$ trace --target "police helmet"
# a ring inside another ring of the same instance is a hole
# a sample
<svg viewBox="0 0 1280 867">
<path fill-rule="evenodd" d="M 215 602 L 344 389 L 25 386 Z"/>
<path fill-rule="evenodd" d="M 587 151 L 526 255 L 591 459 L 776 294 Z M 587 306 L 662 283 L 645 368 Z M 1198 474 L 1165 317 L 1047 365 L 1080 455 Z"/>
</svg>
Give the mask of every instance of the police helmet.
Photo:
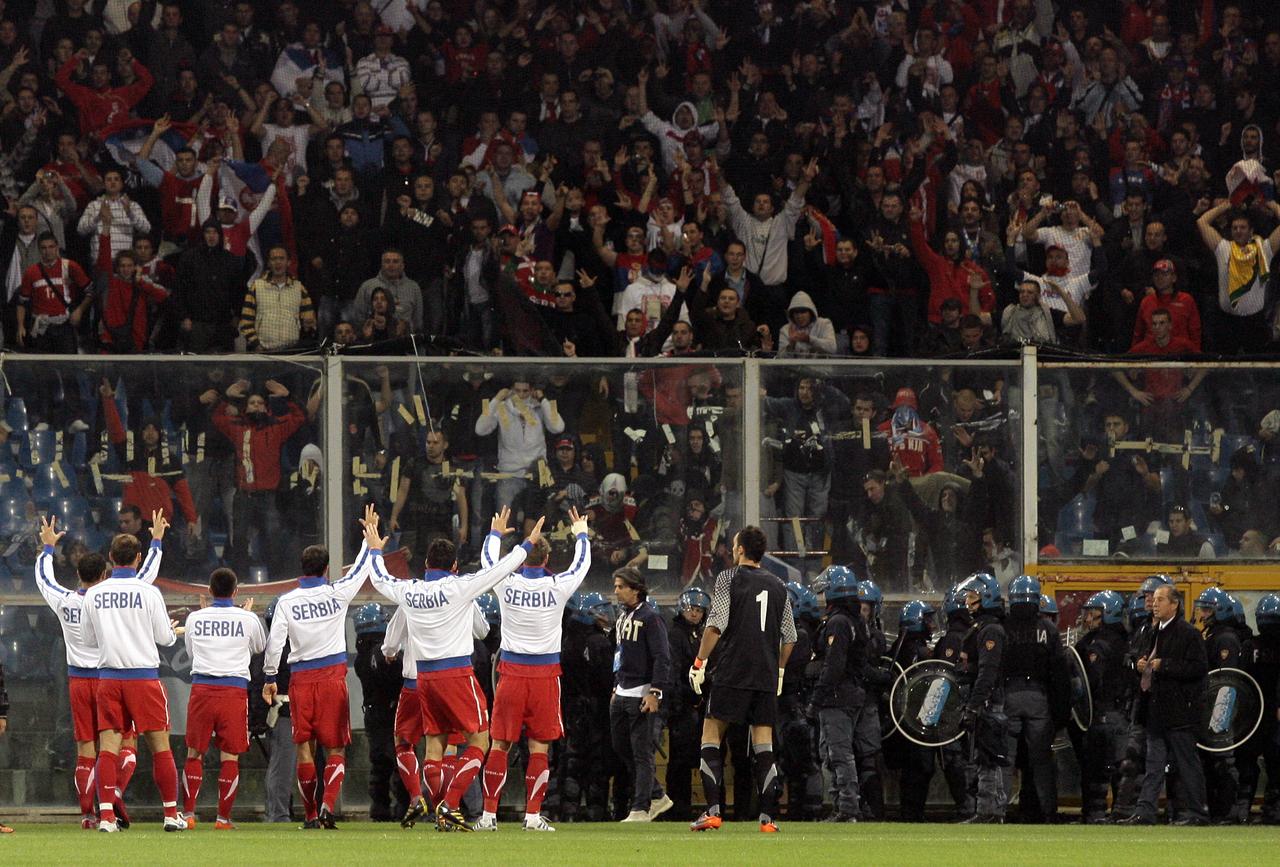
<svg viewBox="0 0 1280 867">
<path fill-rule="evenodd" d="M 795 581 L 786 583 L 786 589 L 790 598 L 793 618 L 817 620 L 820 615 L 820 611 L 816 594 L 808 588 Z"/>
<path fill-rule="evenodd" d="M 490 593 L 485 593 L 476 600 L 490 626 L 500 625 L 501 620 L 500 608 L 496 598 Z"/>
<path fill-rule="evenodd" d="M 1003 606 L 1003 600 L 998 580 L 992 574 L 985 572 L 975 572 L 957 586 L 957 591 L 962 597 L 971 591 L 979 595 L 979 607 L 985 610 L 1000 610 Z"/>
<path fill-rule="evenodd" d="M 1255 620 L 1259 627 L 1267 626 L 1269 627 L 1280 626 L 1280 594 L 1270 593 L 1260 598 L 1255 608 Z"/>
<path fill-rule="evenodd" d="M 710 602 L 710 597 L 701 587 L 690 587 L 681 594 L 679 598 L 679 610 L 684 611 L 694 608 L 702 608 L 704 612 L 709 610 Z"/>
<path fill-rule="evenodd" d="M 852 570 L 844 566 L 830 566 L 819 577 L 819 581 L 824 588 L 827 603 L 857 599 L 859 594 L 859 583 Z"/>
<path fill-rule="evenodd" d="M 615 616 L 614 605 L 598 592 L 592 592 L 587 594 L 583 601 L 583 609 L 594 618 L 603 618 L 608 621 L 612 621 Z"/>
<path fill-rule="evenodd" d="M 380 633 L 385 633 L 388 618 L 381 604 L 372 601 L 358 608 L 353 618 L 356 635 L 362 635 Z"/>
<path fill-rule="evenodd" d="M 1233 618 L 1233 607 L 1229 595 L 1219 587 L 1208 587 L 1195 599 L 1195 608 L 1200 609 L 1209 609 L 1213 620 L 1218 623 L 1229 623 Z"/>
<path fill-rule="evenodd" d="M 1160 573 L 1148 576 L 1141 585 L 1140 591 L 1143 595 L 1153 593 L 1159 586 L 1174 586 L 1174 581 L 1168 575 Z"/>
<path fill-rule="evenodd" d="M 1095 609 L 1101 611 L 1103 624 L 1117 624 L 1122 622 L 1125 605 L 1123 597 L 1117 591 L 1107 589 L 1094 594 L 1088 598 L 1083 607 L 1087 609 Z"/>
<path fill-rule="evenodd" d="M 1242 626 L 1247 625 L 1247 619 L 1243 603 L 1233 594 L 1228 593 L 1228 597 L 1231 603 L 1232 609 L 1232 619 L 1238 624 Z"/>
<path fill-rule="evenodd" d="M 1054 597 L 1048 594 L 1042 593 L 1040 597 L 1039 606 L 1039 610 L 1042 615 L 1051 616 L 1055 616 L 1059 614 L 1058 606 Z"/>
<path fill-rule="evenodd" d="M 964 602 L 964 594 L 959 591 L 959 584 L 956 584 L 949 588 L 944 598 L 943 605 L 943 610 L 944 616 L 949 617 L 954 614 L 961 612 L 968 612 Z"/>
<path fill-rule="evenodd" d="M 899 630 L 903 632 L 921 633 L 931 631 L 932 627 L 931 619 L 936 610 L 932 605 L 922 600 L 916 599 L 907 603 L 901 610 L 899 620 Z"/>
<path fill-rule="evenodd" d="M 880 617 L 883 601 L 883 593 L 876 583 L 870 579 L 863 579 L 857 583 L 857 598 L 860 603 L 870 603 L 873 607 L 875 617 Z"/>
<path fill-rule="evenodd" d="M 1033 604 L 1038 607 L 1040 603 L 1041 587 L 1039 580 L 1033 576 L 1024 574 L 1016 577 L 1010 581 L 1008 591 L 1010 604 Z"/>
<path fill-rule="evenodd" d="M 1144 597 L 1142 592 L 1137 592 L 1132 594 L 1128 601 L 1126 610 L 1130 628 L 1134 629 L 1142 622 L 1150 620 L 1151 616 L 1151 612 L 1147 610 Z"/>
</svg>

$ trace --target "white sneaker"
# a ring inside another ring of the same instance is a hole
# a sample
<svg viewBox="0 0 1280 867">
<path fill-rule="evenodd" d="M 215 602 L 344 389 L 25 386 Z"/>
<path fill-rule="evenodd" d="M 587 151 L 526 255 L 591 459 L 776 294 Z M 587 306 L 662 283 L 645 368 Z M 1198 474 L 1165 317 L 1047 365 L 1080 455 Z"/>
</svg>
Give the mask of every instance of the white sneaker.
<svg viewBox="0 0 1280 867">
<path fill-rule="evenodd" d="M 650 820 L 654 820 L 673 807 L 674 803 L 668 795 L 664 794 L 660 800 L 651 803 L 651 806 L 647 814 Z"/>
<path fill-rule="evenodd" d="M 473 823 L 471 827 L 473 831 L 492 831 L 496 832 L 498 829 L 496 819 L 492 817 L 483 816 Z"/>
<path fill-rule="evenodd" d="M 166 832 L 173 832 L 184 831 L 188 828 L 186 821 L 180 817 L 164 817 L 163 830 Z"/>
<path fill-rule="evenodd" d="M 554 832 L 556 829 L 544 818 L 539 814 L 532 817 L 526 816 L 523 826 L 523 830 L 528 831 Z"/>
<path fill-rule="evenodd" d="M 99 821 L 97 831 L 105 833 L 114 833 L 120 830 L 116 822 L 112 821 L 110 822 L 104 820 Z"/>
<path fill-rule="evenodd" d="M 633 823 L 631 822 L 644 823 L 653 821 L 648 811 L 640 810 L 633 810 L 625 818 L 621 820 L 621 823 Z"/>
</svg>

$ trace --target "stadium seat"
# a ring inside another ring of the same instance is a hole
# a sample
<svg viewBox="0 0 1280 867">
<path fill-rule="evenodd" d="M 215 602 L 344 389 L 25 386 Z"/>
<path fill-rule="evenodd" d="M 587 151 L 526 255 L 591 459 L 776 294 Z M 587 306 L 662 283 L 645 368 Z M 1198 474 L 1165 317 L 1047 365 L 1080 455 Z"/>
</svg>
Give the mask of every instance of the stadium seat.
<svg viewBox="0 0 1280 867">
<path fill-rule="evenodd" d="M 65 462 L 42 464 L 31 469 L 28 474 L 32 482 L 31 497 L 39 503 L 50 503 L 56 499 L 79 494 L 78 481 L 74 470 Z"/>
<path fill-rule="evenodd" d="M 23 438 L 18 457 L 19 463 L 24 467 L 31 468 L 52 463 L 57 457 L 59 443 L 58 438 L 60 432 L 51 430 L 29 431 Z"/>
<path fill-rule="evenodd" d="M 82 497 L 74 496 L 61 498 L 54 501 L 48 511 L 58 518 L 59 525 L 70 530 L 80 530 L 92 524 L 92 514 L 89 502 Z"/>
<path fill-rule="evenodd" d="M 107 532 L 114 533 L 118 525 L 118 515 L 123 502 L 122 498 L 118 496 L 104 496 L 93 498 L 90 503 L 92 512 L 96 517 L 97 526 Z"/>
<path fill-rule="evenodd" d="M 28 430 L 28 417 L 24 399 L 20 397 L 12 397 L 8 400 L 5 412 L 5 420 L 13 430 L 14 434 L 20 436 Z"/>
<path fill-rule="evenodd" d="M 25 529 L 29 521 L 28 508 L 30 500 L 24 497 L 20 498 L 14 498 L 0 500 L 0 533 L 7 535 L 19 532 Z"/>
</svg>

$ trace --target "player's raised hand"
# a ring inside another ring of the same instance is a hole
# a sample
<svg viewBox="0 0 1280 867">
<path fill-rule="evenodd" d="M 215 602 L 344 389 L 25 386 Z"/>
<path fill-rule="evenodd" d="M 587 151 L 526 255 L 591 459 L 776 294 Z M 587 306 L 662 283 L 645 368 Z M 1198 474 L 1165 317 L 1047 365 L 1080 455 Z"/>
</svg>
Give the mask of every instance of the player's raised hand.
<svg viewBox="0 0 1280 867">
<path fill-rule="evenodd" d="M 491 521 L 491 532 L 496 532 L 501 536 L 513 531 L 508 525 L 510 515 L 510 507 L 504 506 L 499 512 L 494 515 Z"/>
<path fill-rule="evenodd" d="M 543 515 L 537 522 L 526 540 L 531 545 L 536 545 L 541 538 L 541 533 L 545 517 Z"/>
<path fill-rule="evenodd" d="M 570 508 L 569 515 L 571 522 L 571 531 L 575 536 L 581 534 L 586 534 L 588 530 L 588 523 L 585 514 L 579 514 L 575 508 Z"/>
<path fill-rule="evenodd" d="M 382 550 L 389 539 L 380 535 L 378 531 L 379 518 L 373 505 L 366 505 L 365 516 L 361 522 L 364 529 L 364 539 L 368 548 L 372 550 Z"/>
<path fill-rule="evenodd" d="M 50 516 L 47 519 L 42 517 L 39 534 L 39 538 L 42 545 L 52 547 L 56 546 L 60 539 L 65 535 L 65 531 L 59 532 L 56 531 L 56 516 Z"/>
<path fill-rule="evenodd" d="M 161 542 L 168 527 L 170 526 L 164 514 L 163 510 L 154 510 L 152 513 L 152 540 Z"/>
<path fill-rule="evenodd" d="M 253 612 L 254 603 L 254 597 L 248 597 L 241 606 L 245 611 Z"/>
</svg>

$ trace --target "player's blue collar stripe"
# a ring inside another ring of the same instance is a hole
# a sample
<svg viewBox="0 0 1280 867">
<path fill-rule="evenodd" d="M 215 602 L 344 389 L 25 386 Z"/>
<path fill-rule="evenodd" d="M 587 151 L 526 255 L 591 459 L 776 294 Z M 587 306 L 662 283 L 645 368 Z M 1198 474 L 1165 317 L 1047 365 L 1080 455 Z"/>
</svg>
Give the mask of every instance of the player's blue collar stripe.
<svg viewBox="0 0 1280 867">
<path fill-rule="evenodd" d="M 326 582 L 325 576 L 303 576 L 298 579 L 298 583 L 301 588 L 308 589 L 323 586 Z"/>
<path fill-rule="evenodd" d="M 121 578 L 136 578 L 137 572 L 133 568 L 117 567 L 112 569 L 110 577 L 114 579 Z"/>
<path fill-rule="evenodd" d="M 229 597 L 227 598 L 214 598 L 211 603 L 212 607 L 217 607 L 226 608 L 233 607 L 234 603 L 232 599 Z"/>
<path fill-rule="evenodd" d="M 431 581 L 440 580 L 453 574 L 447 570 L 431 568 L 424 571 L 423 576 L 423 581 Z"/>
</svg>

